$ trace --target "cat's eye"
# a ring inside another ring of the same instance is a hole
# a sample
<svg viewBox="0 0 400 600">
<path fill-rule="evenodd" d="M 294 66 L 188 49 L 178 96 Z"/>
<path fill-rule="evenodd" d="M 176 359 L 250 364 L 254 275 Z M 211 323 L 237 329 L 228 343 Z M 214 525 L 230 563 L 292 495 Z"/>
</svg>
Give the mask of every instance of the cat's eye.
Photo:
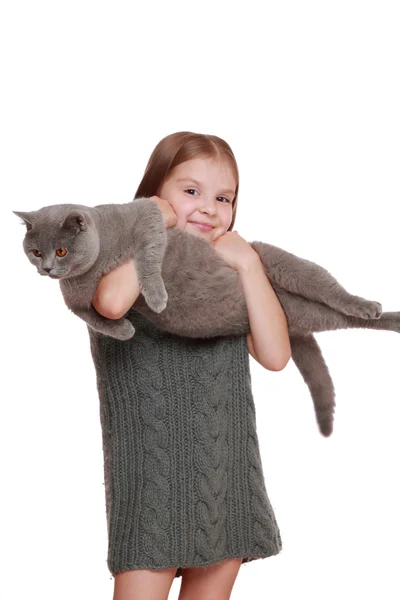
<svg viewBox="0 0 400 600">
<path fill-rule="evenodd" d="M 35 257 L 40 257 L 42 256 L 40 252 L 41 251 L 39 251 L 36 249 L 32 249 L 32 253 L 33 253 Z"/>
<path fill-rule="evenodd" d="M 57 256 L 62 257 L 64 257 L 67 253 L 67 249 L 63 248 L 59 248 L 55 250 L 57 251 L 56 252 Z"/>
</svg>

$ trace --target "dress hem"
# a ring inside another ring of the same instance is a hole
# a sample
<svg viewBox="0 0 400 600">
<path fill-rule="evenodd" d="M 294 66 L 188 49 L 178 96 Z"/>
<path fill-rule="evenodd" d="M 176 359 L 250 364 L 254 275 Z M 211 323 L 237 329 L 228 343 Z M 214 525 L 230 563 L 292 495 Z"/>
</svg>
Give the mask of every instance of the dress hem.
<svg viewBox="0 0 400 600">
<path fill-rule="evenodd" d="M 182 576 L 182 570 L 186 568 L 201 567 L 206 567 L 226 560 L 233 559 L 242 558 L 242 565 L 255 560 L 268 558 L 272 556 L 276 556 L 280 552 L 281 548 L 276 552 L 267 554 L 265 553 L 243 557 L 243 553 L 235 555 L 224 556 L 216 560 L 212 560 L 197 564 L 185 564 L 178 567 L 174 564 L 168 564 L 163 566 L 159 566 L 139 565 L 133 565 L 117 571 L 110 570 L 113 577 L 122 572 L 138 569 L 145 569 L 155 571 L 163 570 L 169 568 L 176 568 L 175 578 Z"/>
</svg>

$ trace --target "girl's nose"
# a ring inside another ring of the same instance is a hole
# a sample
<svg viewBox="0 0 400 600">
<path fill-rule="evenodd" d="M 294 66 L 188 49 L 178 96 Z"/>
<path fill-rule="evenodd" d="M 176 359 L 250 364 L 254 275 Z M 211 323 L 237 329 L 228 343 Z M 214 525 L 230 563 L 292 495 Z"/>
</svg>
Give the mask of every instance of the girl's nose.
<svg viewBox="0 0 400 600">
<path fill-rule="evenodd" d="M 216 210 L 216 203 L 215 199 L 211 198 L 207 198 L 209 199 L 203 197 L 203 202 L 202 206 L 200 210 L 203 212 L 207 212 L 209 214 L 215 214 Z"/>
</svg>

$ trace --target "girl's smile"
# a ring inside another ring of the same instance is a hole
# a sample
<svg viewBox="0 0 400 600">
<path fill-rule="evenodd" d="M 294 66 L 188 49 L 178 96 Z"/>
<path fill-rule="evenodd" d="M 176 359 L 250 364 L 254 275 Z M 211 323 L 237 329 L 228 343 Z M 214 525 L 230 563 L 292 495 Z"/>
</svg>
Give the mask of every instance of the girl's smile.
<svg viewBox="0 0 400 600">
<path fill-rule="evenodd" d="M 203 231 L 211 231 L 214 227 L 213 225 L 209 225 L 205 223 L 203 223 L 191 221 L 190 224 L 191 224 Z"/>
</svg>

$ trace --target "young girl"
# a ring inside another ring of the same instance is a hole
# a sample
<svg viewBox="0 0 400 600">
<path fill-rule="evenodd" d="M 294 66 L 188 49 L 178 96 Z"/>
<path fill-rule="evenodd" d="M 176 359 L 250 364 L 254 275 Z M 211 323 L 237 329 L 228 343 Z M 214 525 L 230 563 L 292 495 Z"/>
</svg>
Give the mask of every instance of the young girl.
<svg viewBox="0 0 400 600">
<path fill-rule="evenodd" d="M 176 336 L 160 330 L 133 309 L 140 292 L 133 259 L 102 277 L 93 300 L 93 306 L 103 315 L 116 319 L 126 314 L 137 330 L 132 340 L 120 341 L 89 329 L 92 353 L 97 373 L 103 441 L 108 535 L 108 566 L 114 577 L 114 600 L 165 600 L 175 577 L 182 576 L 179 600 L 229 599 L 241 563 L 278 554 L 282 546 L 279 529 L 265 487 L 257 437 L 254 404 L 251 388 L 248 352 L 268 370 L 282 370 L 291 356 L 286 318 L 255 251 L 233 228 L 237 208 L 239 181 L 237 164 L 229 144 L 217 136 L 179 132 L 163 138 L 152 153 L 135 197 L 152 197 L 161 209 L 167 228 L 176 226 L 207 241 L 240 276 L 246 298 L 251 332 L 246 336 L 229 336 L 195 340 Z"/>
</svg>

